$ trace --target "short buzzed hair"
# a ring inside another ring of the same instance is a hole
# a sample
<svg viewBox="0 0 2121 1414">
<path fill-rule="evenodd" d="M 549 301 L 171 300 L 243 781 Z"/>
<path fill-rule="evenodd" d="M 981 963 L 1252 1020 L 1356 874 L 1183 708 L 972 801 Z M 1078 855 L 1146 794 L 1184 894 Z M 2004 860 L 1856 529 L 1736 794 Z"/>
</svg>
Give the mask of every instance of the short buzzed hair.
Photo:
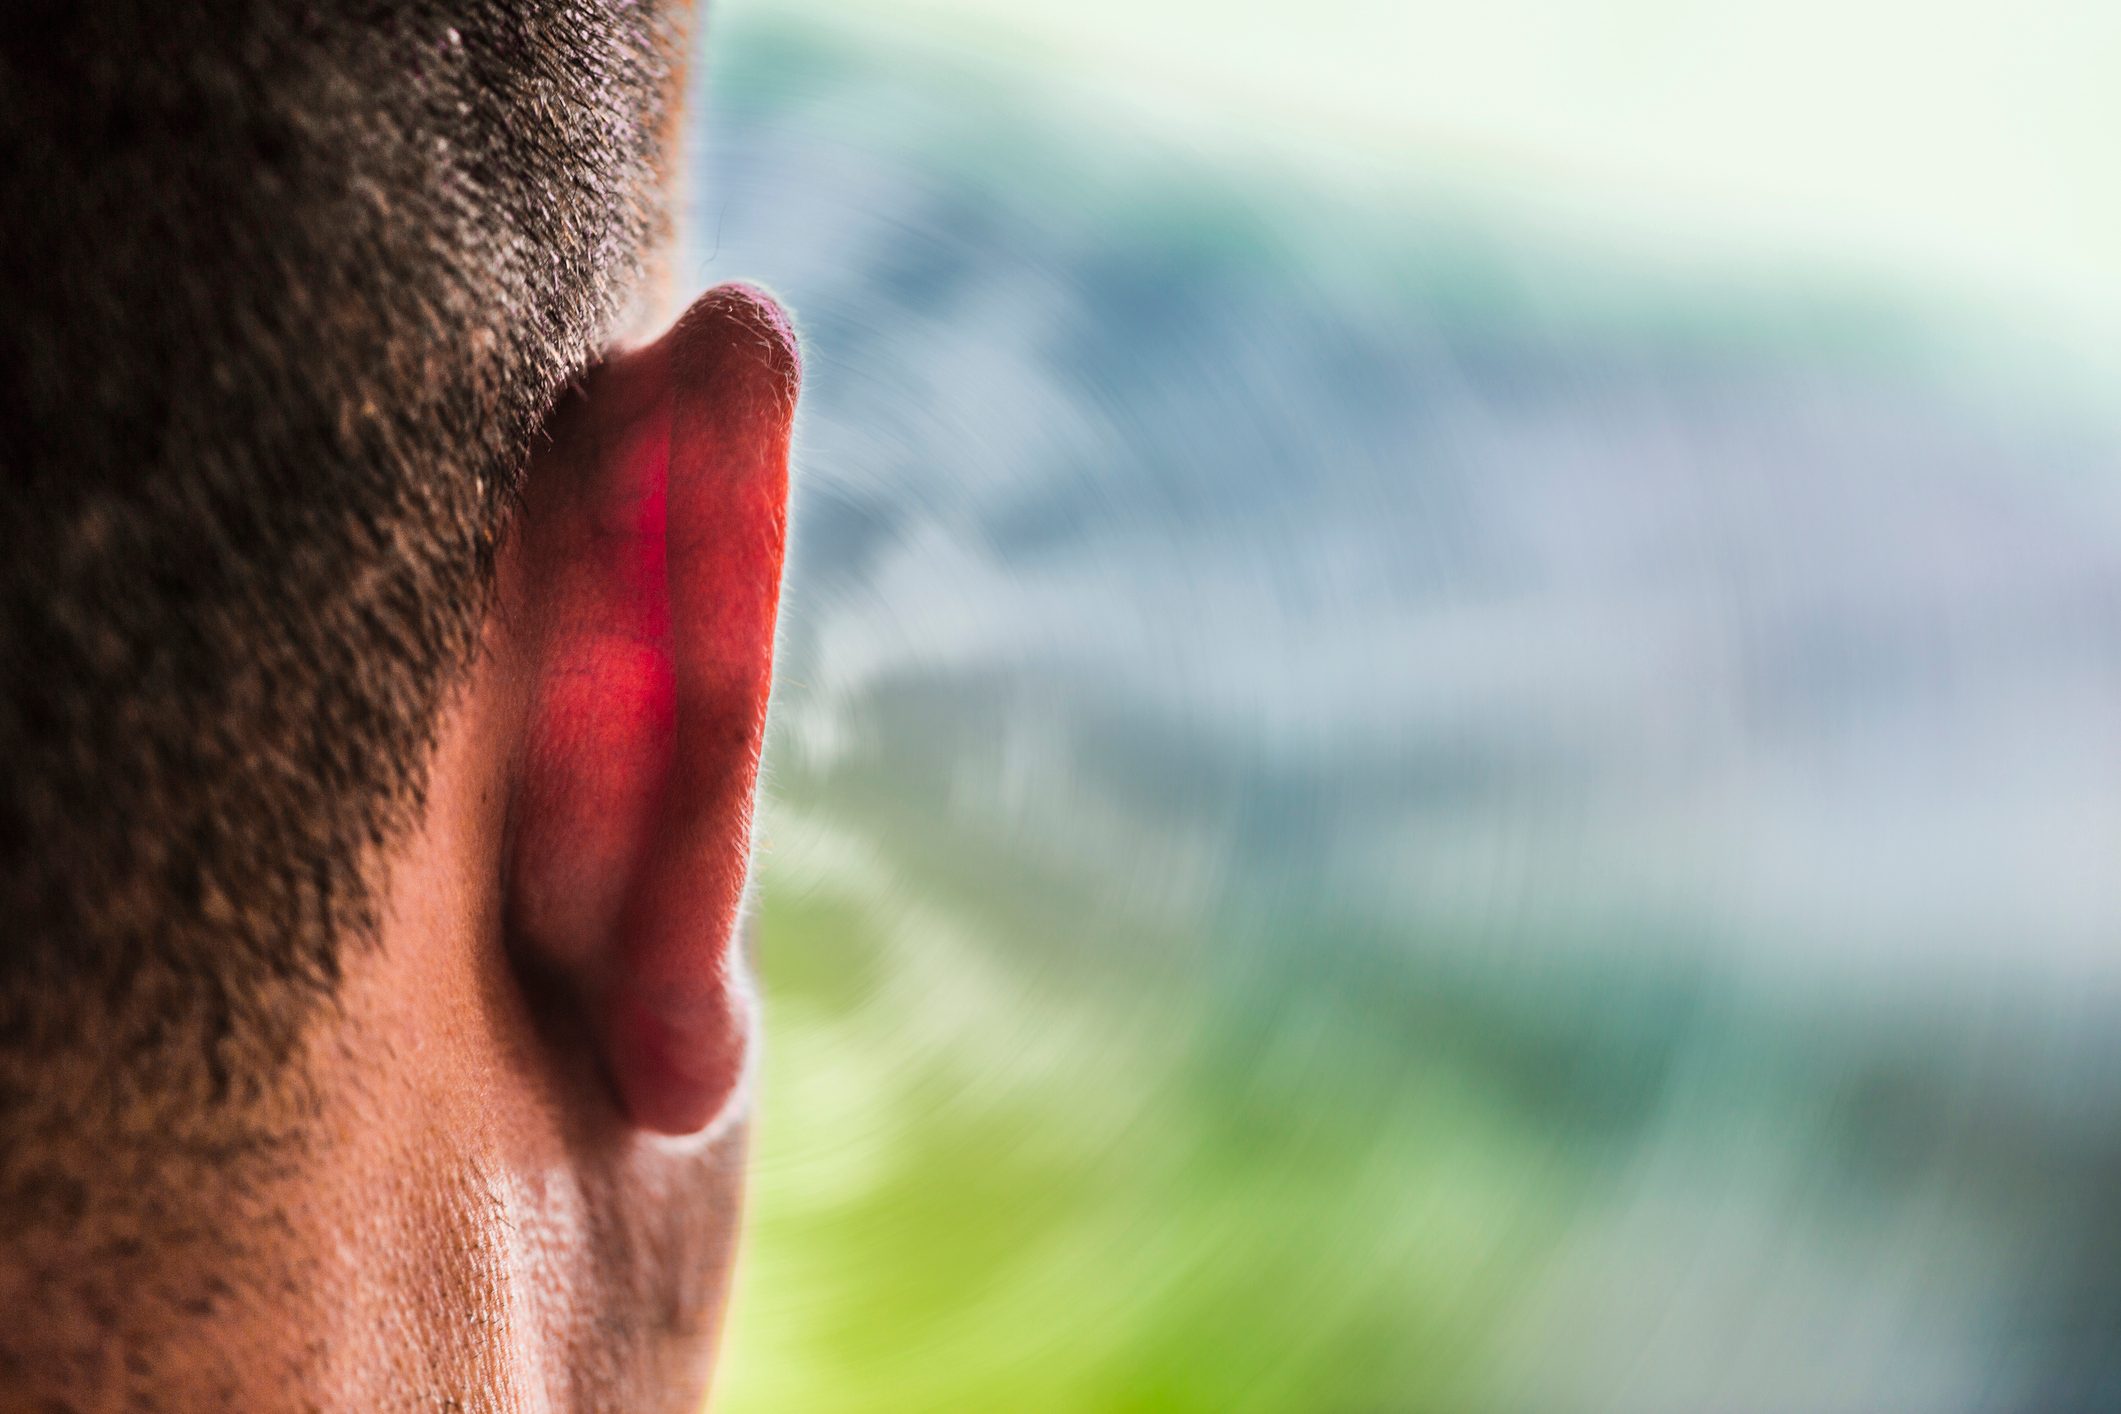
<svg viewBox="0 0 2121 1414">
<path fill-rule="evenodd" d="M 0 216 L 0 1069 L 0 1161 L 25 1135 L 161 1088 L 193 1110 L 236 1109 L 266 1086 L 374 917 L 365 865 L 416 813 L 438 714 L 473 651 L 520 466 L 546 410 L 609 338 L 639 293 L 644 255 L 661 232 L 670 89 L 682 67 L 676 30 L 648 0 L 388 0 L 315 6 L 292 0 L 13 0 L 0 14 L 0 152 L 11 188 Z M 55 1055 L 78 1061 L 91 1082 L 57 1095 L 47 1082 Z"/>
</svg>

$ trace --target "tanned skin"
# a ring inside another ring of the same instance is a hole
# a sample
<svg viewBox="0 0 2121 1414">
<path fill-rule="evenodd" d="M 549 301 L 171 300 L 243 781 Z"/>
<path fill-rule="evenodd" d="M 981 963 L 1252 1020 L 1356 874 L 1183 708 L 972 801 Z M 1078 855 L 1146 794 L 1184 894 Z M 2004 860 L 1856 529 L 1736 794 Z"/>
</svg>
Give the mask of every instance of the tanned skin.
<svg viewBox="0 0 2121 1414">
<path fill-rule="evenodd" d="M 22 1356 L 0 1371 L 0 1406 L 71 1408 L 694 1410 L 705 1398 L 737 1231 L 753 1021 L 739 937 L 785 534 L 788 441 L 798 375 L 794 342 L 776 307 L 748 288 L 710 291 L 662 340 L 601 366 L 557 410 L 500 557 L 499 590 L 476 662 L 444 712 L 420 822 L 375 863 L 384 901 L 379 939 L 350 957 L 333 1011 L 310 1028 L 303 1064 L 312 1116 L 300 1160 L 211 1198 L 210 1222 L 246 1230 L 237 1271 L 229 1244 L 158 1244 L 137 1260 L 136 1311 L 97 1310 L 39 1287 L 44 1252 L 0 1257 L 0 1286 Z M 152 1368 L 152 1400 L 126 1372 L 139 1360 Z"/>
<path fill-rule="evenodd" d="M 1 1090 L 20 1117 L 0 1127 L 0 1171 L 14 1207 L 0 1228 L 0 1410 L 695 1410 L 709 1391 L 737 1236 L 755 1030 L 742 924 L 786 534 L 789 442 L 800 372 L 795 339 L 780 308 L 748 286 L 705 293 L 661 334 L 615 347 L 563 391 L 535 437 L 499 529 L 474 650 L 449 679 L 401 818 L 358 863 L 373 920 L 339 937 L 326 978 L 227 983 L 285 1026 L 248 1030 L 242 1013 L 207 1028 L 204 1066 L 134 1059 L 132 1031 L 79 1002 L 23 1002 Z M 174 1023 L 156 1043 L 189 1057 L 192 1032 Z M 668 270 L 668 244 L 640 255 L 649 271 Z"/>
</svg>

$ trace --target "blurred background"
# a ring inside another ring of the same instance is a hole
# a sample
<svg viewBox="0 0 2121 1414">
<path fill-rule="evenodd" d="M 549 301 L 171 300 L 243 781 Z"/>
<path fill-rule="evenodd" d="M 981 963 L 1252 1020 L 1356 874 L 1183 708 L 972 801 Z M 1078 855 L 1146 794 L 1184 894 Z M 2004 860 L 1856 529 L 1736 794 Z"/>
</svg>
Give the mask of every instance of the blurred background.
<svg viewBox="0 0 2121 1414">
<path fill-rule="evenodd" d="M 2112 1409 L 2121 1406 L 2121 322 L 2121 7 L 2104 0 L 1487 0 L 1308 0 L 715 0 L 705 31 L 686 279 L 763 281 L 798 312 L 808 352 L 797 531 L 761 869 L 768 1050 L 749 1229 L 719 1414 L 1173 1411 Z"/>
</svg>

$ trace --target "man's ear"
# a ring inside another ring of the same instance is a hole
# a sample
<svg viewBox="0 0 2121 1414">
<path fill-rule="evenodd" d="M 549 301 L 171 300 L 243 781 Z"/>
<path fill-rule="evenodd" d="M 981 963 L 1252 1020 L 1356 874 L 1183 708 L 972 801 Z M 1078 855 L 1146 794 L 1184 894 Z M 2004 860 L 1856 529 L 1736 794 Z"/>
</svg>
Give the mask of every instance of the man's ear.
<svg viewBox="0 0 2121 1414">
<path fill-rule="evenodd" d="M 575 1000 L 621 1107 L 636 1126 L 668 1135 L 700 1132 L 731 1107 L 743 1084 L 752 1018 L 735 937 L 745 898 L 786 531 L 788 447 L 800 367 L 794 338 L 778 306 L 749 288 L 728 285 L 705 294 L 658 343 L 609 360 L 564 399 L 528 472 L 520 520 L 503 555 L 498 626 L 526 702 L 504 863 L 508 938 L 514 954 Z"/>
</svg>

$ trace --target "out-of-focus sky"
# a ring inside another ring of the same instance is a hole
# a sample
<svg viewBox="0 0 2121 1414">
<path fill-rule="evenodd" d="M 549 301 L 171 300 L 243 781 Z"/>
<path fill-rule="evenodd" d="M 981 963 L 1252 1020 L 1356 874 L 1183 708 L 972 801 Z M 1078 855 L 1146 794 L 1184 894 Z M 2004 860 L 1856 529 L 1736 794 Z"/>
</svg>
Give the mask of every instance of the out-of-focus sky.
<svg viewBox="0 0 2121 1414">
<path fill-rule="evenodd" d="M 750 1231 L 721 1384 L 725 1413 L 1318 1414 L 1320 1410 L 2108 1409 L 2121 1397 L 2121 498 L 2121 414 L 2109 393 L 2121 326 L 2121 241 L 2107 159 L 2120 6 L 2060 1 L 1992 8 L 1781 0 L 1221 5 L 1108 0 L 725 0 L 712 13 L 686 275 L 763 280 L 792 305 L 807 345 L 792 548 L 759 864 L 766 1045 Z"/>
<path fill-rule="evenodd" d="M 1829 275 L 1877 279 L 2021 306 L 2037 321 L 2121 323 L 2121 190 L 2112 150 L 2121 122 L 2121 6 L 2106 0 L 1781 0 L 1775 4 L 1701 0 L 1314 0 L 1299 4 L 1197 0 L 793 0 L 777 8 L 847 32 L 933 39 L 1108 97 L 1132 116 L 1176 125 L 1167 136 L 1241 148 L 1248 159 L 1288 158 L 1375 190 L 1443 194 L 1697 261 L 1728 250 L 1822 264 Z"/>
</svg>

